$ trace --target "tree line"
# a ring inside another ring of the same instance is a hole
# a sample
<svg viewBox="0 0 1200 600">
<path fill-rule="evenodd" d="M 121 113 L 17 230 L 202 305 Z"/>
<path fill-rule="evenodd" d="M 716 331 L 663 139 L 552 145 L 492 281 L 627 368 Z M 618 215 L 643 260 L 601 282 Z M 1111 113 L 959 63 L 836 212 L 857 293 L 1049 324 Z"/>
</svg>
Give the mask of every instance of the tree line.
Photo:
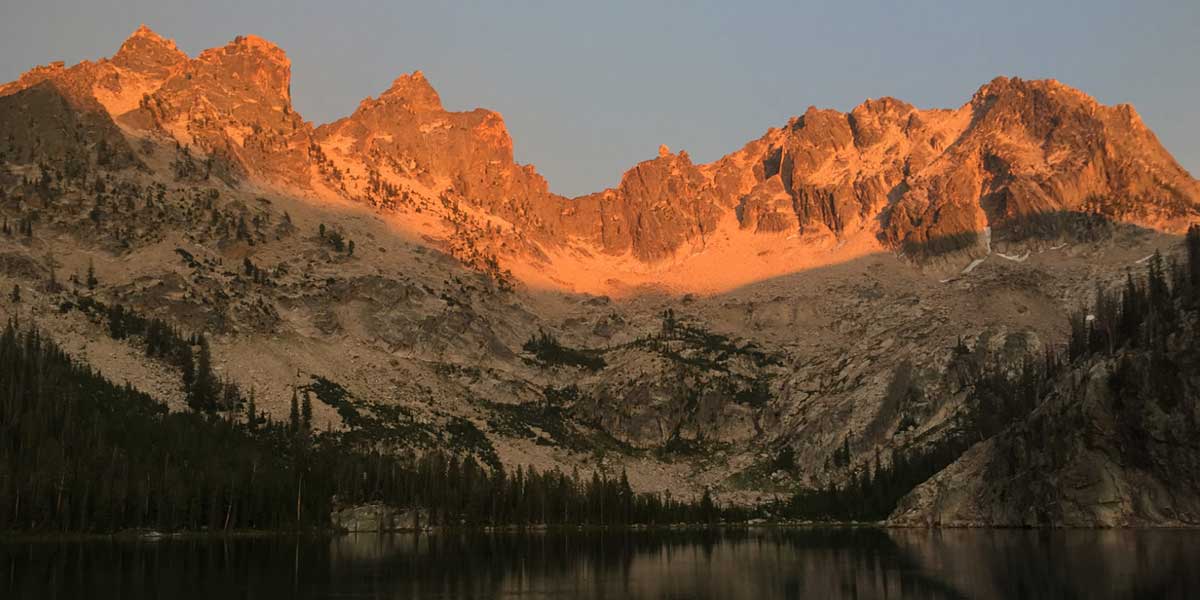
<svg viewBox="0 0 1200 600">
<path fill-rule="evenodd" d="M 212 413 L 237 409 L 245 403 L 246 397 L 238 384 L 230 379 L 223 380 L 214 373 L 210 343 L 205 335 L 196 333 L 188 334 L 164 320 L 145 316 L 118 303 L 107 305 L 93 297 L 76 295 L 72 300 L 63 301 L 59 308 L 61 312 L 77 309 L 90 316 L 101 319 L 106 323 L 108 336 L 117 341 L 139 339 L 146 356 L 163 362 L 179 370 L 188 406 L 197 412 Z M 94 278 L 89 267 L 89 281 Z"/>
<path fill-rule="evenodd" d="M 490 467 L 437 450 L 397 453 L 354 442 L 344 431 L 313 432 L 308 394 L 296 394 L 288 421 L 277 421 L 256 412 L 252 395 L 245 404 L 246 418 L 236 411 L 170 411 L 161 403 L 128 385 L 118 385 L 74 360 L 38 331 L 9 322 L 0 338 L 0 531 L 110 532 L 130 528 L 177 530 L 284 529 L 326 527 L 333 508 L 375 501 L 427 509 L 439 525 L 612 524 L 716 521 L 720 509 L 708 493 L 696 500 L 633 491 L 623 471 L 618 477 L 593 472 L 589 479 L 552 469 Z"/>
</svg>

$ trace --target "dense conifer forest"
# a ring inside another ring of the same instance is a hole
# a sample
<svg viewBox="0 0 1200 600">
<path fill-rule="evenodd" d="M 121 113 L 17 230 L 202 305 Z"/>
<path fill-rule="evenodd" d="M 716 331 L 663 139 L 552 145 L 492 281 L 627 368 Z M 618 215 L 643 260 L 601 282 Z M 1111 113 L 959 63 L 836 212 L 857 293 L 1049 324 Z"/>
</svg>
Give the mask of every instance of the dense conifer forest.
<svg viewBox="0 0 1200 600">
<path fill-rule="evenodd" d="M 518 467 L 514 470 L 482 466 L 474 459 L 433 451 L 417 455 L 382 452 L 338 432 L 312 432 L 309 401 L 295 399 L 288 422 L 267 421 L 255 412 L 252 398 L 245 403 L 246 419 L 232 411 L 218 412 L 207 402 L 192 402 L 190 412 L 169 412 L 162 403 L 127 386 L 116 385 L 74 360 L 38 332 L 9 322 L 0 342 L 0 531 L 73 532 L 109 532 L 132 528 L 179 530 L 289 529 L 325 527 L 335 506 L 374 501 L 427 508 L 438 525 L 619 524 L 715 521 L 718 510 L 708 494 L 697 500 L 633 492 L 625 476 L 580 475 Z M 199 358 L 193 381 L 205 378 L 204 357 Z"/>
</svg>

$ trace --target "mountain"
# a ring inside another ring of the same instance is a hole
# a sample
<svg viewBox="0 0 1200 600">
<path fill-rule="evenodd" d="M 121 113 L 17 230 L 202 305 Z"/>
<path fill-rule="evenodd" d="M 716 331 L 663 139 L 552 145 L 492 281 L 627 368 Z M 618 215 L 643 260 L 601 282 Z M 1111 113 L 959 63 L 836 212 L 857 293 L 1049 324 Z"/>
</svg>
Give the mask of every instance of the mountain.
<svg viewBox="0 0 1200 600">
<path fill-rule="evenodd" d="M 576 465 L 612 473 L 624 468 L 636 488 L 694 493 L 711 486 L 731 502 L 750 502 L 798 489 L 845 487 L 868 471 L 943 447 L 974 456 L 955 445 L 972 431 L 974 380 L 962 380 L 964 354 L 980 365 L 1018 365 L 1066 337 L 1069 311 L 1092 300 L 1098 284 L 1117 285 L 1152 252 L 1177 253 L 1179 235 L 1200 218 L 1200 184 L 1175 162 L 1129 105 L 1108 107 L 1059 82 L 996 78 L 958 109 L 920 109 L 893 98 L 868 100 L 847 113 L 813 108 L 710 164 L 664 147 L 625 173 L 616 187 L 577 198 L 557 196 L 532 166 L 517 164 L 503 117 L 490 110 L 448 112 L 423 72 L 405 74 L 343 119 L 314 126 L 292 108 L 290 61 L 274 43 L 249 35 L 191 57 L 143 25 L 108 59 L 39 67 L 0 87 L 1 286 L 15 290 L 2 314 L 37 326 L 79 360 L 182 411 L 196 394 L 177 363 L 157 351 L 163 325 L 195 352 L 190 334 L 206 334 L 228 410 L 253 390 L 259 407 L 282 419 L 293 389 L 316 395 L 314 422 L 323 429 L 370 431 L 380 445 L 439 447 L 451 437 L 507 464 Z"/>
<path fill-rule="evenodd" d="M 667 287 L 682 291 L 714 291 L 871 251 L 902 250 L 921 254 L 973 248 L 980 232 L 1020 229 L 1032 219 L 1055 212 L 1088 212 L 1177 233 L 1196 215 L 1200 186 L 1168 154 L 1130 105 L 1107 107 L 1059 82 L 996 78 L 957 110 L 922 110 L 892 98 L 867 101 L 847 113 L 813 108 L 712 164 L 696 165 L 685 152 L 666 151 L 626 172 L 616 188 L 570 200 L 554 194 L 533 167 L 516 164 L 503 118 L 493 111 L 448 112 L 422 72 L 399 76 L 378 98 L 366 98 L 350 116 L 315 128 L 292 109 L 289 60 L 280 48 L 252 35 L 189 58 L 143 25 L 110 60 L 37 68 L 0 89 L 0 95 L 14 95 L 46 81 L 86 114 L 113 120 L 133 136 L 178 143 L 226 179 L 321 199 L 338 198 L 372 204 L 400 220 L 416 207 L 439 214 L 442 227 L 404 223 L 419 234 L 469 239 L 471 247 L 457 249 L 462 258 L 494 255 L 524 279 L 541 285 L 587 292 L 620 293 L 623 288 L 579 273 L 599 270 L 634 287 L 692 262 L 712 271 L 748 246 L 774 249 L 800 260 L 758 261 L 741 275 L 703 286 L 665 276 Z M 827 252 L 807 257 L 816 246 Z"/>
</svg>

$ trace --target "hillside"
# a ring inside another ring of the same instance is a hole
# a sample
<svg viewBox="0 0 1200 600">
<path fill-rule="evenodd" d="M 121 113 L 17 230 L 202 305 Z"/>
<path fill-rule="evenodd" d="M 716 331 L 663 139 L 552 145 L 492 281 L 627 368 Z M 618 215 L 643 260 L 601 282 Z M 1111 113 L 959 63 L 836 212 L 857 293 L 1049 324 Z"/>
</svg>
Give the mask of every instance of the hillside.
<svg viewBox="0 0 1200 600">
<path fill-rule="evenodd" d="M 1107 107 L 1058 82 L 997 78 L 958 109 L 920 109 L 891 98 L 867 101 L 848 113 L 812 108 L 717 161 L 703 165 L 667 148 L 628 171 L 615 188 L 571 200 L 555 195 L 532 166 L 516 164 L 503 118 L 493 111 L 450 112 L 422 72 L 405 75 L 343 119 L 315 126 L 292 109 L 288 56 L 270 42 L 250 35 L 191 57 L 143 26 L 111 58 L 36 68 L 0 89 L 0 317 L 36 327 L 76 359 L 183 412 L 195 407 L 241 417 L 252 393 L 258 409 L 282 421 L 296 388 L 312 393 L 315 429 L 361 433 L 362 443 L 399 451 L 440 448 L 459 431 L 460 452 L 513 465 L 626 472 L 634 489 L 697 496 L 708 486 L 729 502 L 748 503 L 795 491 L 844 486 L 897 450 L 914 452 L 956 437 L 971 403 L 955 369 L 963 347 L 981 362 L 1014 364 L 1068 339 L 1068 315 L 1094 298 L 1097 283 L 1116 286 L 1156 250 L 1175 254 L 1181 234 L 1199 218 L 1200 185 L 1177 164 L 1129 106 Z M 215 381 L 200 404 L 184 363 L 199 352 L 200 333 L 210 347 Z M 1013 521 L 972 510 L 938 517 L 942 521 Z M 1184 519 L 1145 510 L 1137 523 Z M 941 477 L 979 467 L 960 460 Z M 1047 521 L 1089 522 L 1063 511 Z M 913 508 L 909 522 L 930 518 L 928 508 Z"/>
</svg>

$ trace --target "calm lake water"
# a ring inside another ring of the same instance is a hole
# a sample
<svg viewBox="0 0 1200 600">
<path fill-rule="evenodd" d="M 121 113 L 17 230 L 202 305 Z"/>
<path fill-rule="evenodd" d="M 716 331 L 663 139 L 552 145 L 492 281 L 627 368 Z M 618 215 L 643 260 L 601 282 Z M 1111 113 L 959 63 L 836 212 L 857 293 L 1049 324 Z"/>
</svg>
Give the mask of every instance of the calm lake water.
<svg viewBox="0 0 1200 600">
<path fill-rule="evenodd" d="M 326 539 L 294 538 L 0 543 L 0 597 L 8 599 L 188 599 L 336 598 L 340 599 L 591 598 L 711 598 L 734 599 L 807 598 L 1200 598 L 1200 531 L 888 531 L 868 529 L 802 530 L 713 531 L 359 535 Z"/>
</svg>

